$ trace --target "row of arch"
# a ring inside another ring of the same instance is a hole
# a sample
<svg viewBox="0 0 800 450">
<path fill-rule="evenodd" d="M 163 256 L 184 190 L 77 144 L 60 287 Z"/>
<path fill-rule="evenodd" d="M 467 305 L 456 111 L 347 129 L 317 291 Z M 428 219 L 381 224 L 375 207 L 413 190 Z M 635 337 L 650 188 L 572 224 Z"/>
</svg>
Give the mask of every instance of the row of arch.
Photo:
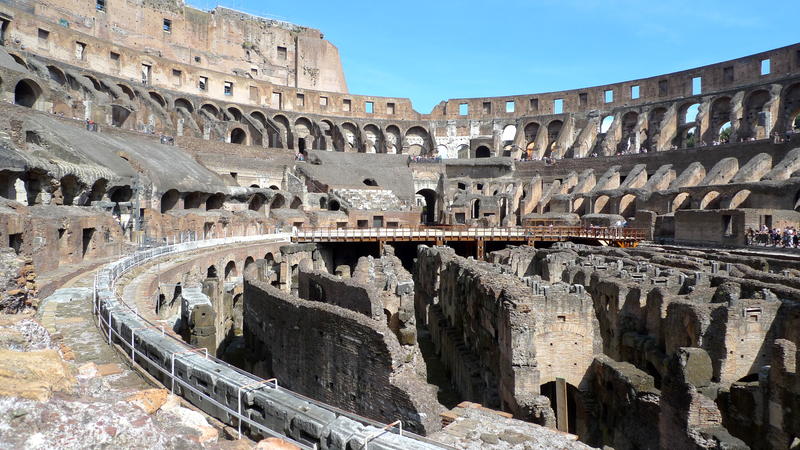
<svg viewBox="0 0 800 450">
<path fill-rule="evenodd" d="M 160 201 L 160 210 L 162 214 L 174 210 L 181 208 L 185 210 L 199 209 L 209 211 L 223 209 L 228 198 L 224 193 L 215 193 L 211 194 L 199 192 L 192 192 L 182 193 L 175 189 L 171 189 L 162 194 Z M 265 212 L 268 207 L 269 210 L 285 208 L 301 209 L 303 205 L 302 198 L 294 196 L 290 201 L 282 192 L 276 192 L 273 196 L 268 196 L 260 191 L 250 196 L 247 200 L 248 209 L 252 211 Z"/>
</svg>

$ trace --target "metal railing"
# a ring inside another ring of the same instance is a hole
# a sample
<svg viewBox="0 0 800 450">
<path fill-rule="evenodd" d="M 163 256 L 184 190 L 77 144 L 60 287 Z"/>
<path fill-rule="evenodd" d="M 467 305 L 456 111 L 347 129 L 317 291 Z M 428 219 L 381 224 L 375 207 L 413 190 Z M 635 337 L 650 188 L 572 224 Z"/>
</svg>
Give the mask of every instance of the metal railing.
<svg viewBox="0 0 800 450">
<path fill-rule="evenodd" d="M 517 227 L 459 227 L 451 226 L 443 227 L 421 226 L 415 227 L 381 228 L 300 228 L 293 233 L 295 240 L 308 240 L 312 241 L 330 239 L 344 240 L 353 239 L 401 239 L 444 240 L 462 238 L 503 239 L 564 240 L 572 238 L 579 238 L 609 240 L 642 240 L 646 238 L 646 230 L 640 229 L 616 227 L 587 228 L 579 227 L 549 226 Z"/>
<path fill-rule="evenodd" d="M 138 365 L 144 372 L 148 371 L 143 362 L 160 372 L 169 382 L 171 390 L 174 394 L 176 385 L 235 418 L 241 438 L 241 425 L 244 423 L 268 436 L 277 437 L 305 449 L 316 449 L 316 444 L 312 447 L 296 441 L 282 433 L 275 431 L 252 419 L 242 411 L 242 394 L 264 387 L 281 391 L 333 413 L 379 429 L 366 438 L 365 445 L 387 432 L 397 429 L 399 435 L 427 444 L 448 448 L 442 444 L 404 430 L 399 420 L 387 425 L 323 403 L 284 388 L 279 388 L 278 379 L 265 380 L 208 354 L 208 349 L 195 347 L 165 331 L 163 325 L 156 325 L 140 315 L 136 306 L 130 305 L 115 293 L 116 281 L 128 271 L 159 258 L 180 253 L 227 245 L 254 243 L 275 243 L 290 242 L 291 233 L 276 233 L 268 235 L 223 238 L 193 241 L 142 250 L 108 265 L 95 275 L 93 294 L 93 311 L 101 332 L 106 336 L 109 345 L 116 341 L 133 364 Z M 241 376 L 243 380 L 233 380 L 218 372 L 216 375 L 237 386 L 237 410 L 230 408 L 175 375 L 175 361 L 201 358 L 226 367 Z M 145 335 L 153 333 L 169 340 L 177 349 L 170 354 L 170 370 L 165 369 L 160 362 L 153 359 L 136 346 L 136 337 L 144 341 Z M 130 337 L 113 328 L 115 322 L 122 324 L 115 314 L 131 314 L 138 323 L 136 327 L 129 327 Z"/>
</svg>

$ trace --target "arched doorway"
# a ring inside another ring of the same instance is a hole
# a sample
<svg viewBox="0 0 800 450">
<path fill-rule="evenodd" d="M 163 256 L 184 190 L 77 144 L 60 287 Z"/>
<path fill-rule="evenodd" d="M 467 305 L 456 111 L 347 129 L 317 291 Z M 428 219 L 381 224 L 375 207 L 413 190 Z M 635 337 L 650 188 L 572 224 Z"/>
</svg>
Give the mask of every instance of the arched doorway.
<svg viewBox="0 0 800 450">
<path fill-rule="evenodd" d="M 422 208 L 421 221 L 426 224 L 432 224 L 436 223 L 436 192 L 428 188 L 417 191 L 416 195 L 422 197 L 422 201 L 421 203 L 418 197 L 418 204 L 422 203 Z"/>
<path fill-rule="evenodd" d="M 21 106 L 32 108 L 35 106 L 42 92 L 40 87 L 34 82 L 30 80 L 21 80 L 16 85 L 14 93 L 14 103 Z"/>
<path fill-rule="evenodd" d="M 476 149 L 476 152 L 475 157 L 478 158 L 487 158 L 491 157 L 491 152 L 489 148 L 485 146 L 481 146 Z"/>
<path fill-rule="evenodd" d="M 243 129 L 239 128 L 235 128 L 231 131 L 230 138 L 230 143 L 235 144 L 244 145 L 247 141 L 247 134 Z"/>
</svg>

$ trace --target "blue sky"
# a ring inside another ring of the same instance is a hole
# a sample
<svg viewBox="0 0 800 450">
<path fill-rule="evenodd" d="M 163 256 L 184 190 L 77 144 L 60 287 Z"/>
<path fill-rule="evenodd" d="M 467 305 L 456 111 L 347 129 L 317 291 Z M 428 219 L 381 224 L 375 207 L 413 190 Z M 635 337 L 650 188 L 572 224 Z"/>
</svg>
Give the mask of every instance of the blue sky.
<svg viewBox="0 0 800 450">
<path fill-rule="evenodd" d="M 794 43 L 800 41 L 796 1 L 642 0 L 576 0 L 444 1 L 316 0 L 268 2 L 253 0 L 187 0 L 190 4 L 205 9 L 218 4 L 319 29 L 339 50 L 350 92 L 356 94 L 402 97 L 409 97 L 417 111 L 428 114 L 442 99 L 527 94 L 585 87 L 662 74 L 735 58 Z"/>
</svg>

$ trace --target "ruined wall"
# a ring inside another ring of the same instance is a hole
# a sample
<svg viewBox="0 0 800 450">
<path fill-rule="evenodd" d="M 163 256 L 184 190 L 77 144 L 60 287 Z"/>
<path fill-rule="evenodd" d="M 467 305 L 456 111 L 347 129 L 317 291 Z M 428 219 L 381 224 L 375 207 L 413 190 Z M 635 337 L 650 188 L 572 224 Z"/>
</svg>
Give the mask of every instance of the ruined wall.
<svg viewBox="0 0 800 450">
<path fill-rule="evenodd" d="M 260 281 L 246 275 L 245 282 L 244 331 L 248 347 L 254 350 L 251 372 L 266 377 L 277 377 L 288 387 L 311 397 L 346 410 L 389 423 L 400 418 L 412 431 L 423 432 L 437 429 L 437 415 L 434 389 L 418 381 L 413 373 L 413 360 L 408 360 L 404 351 L 386 325 L 355 312 L 332 305 L 304 300 L 286 294 Z"/>
</svg>

